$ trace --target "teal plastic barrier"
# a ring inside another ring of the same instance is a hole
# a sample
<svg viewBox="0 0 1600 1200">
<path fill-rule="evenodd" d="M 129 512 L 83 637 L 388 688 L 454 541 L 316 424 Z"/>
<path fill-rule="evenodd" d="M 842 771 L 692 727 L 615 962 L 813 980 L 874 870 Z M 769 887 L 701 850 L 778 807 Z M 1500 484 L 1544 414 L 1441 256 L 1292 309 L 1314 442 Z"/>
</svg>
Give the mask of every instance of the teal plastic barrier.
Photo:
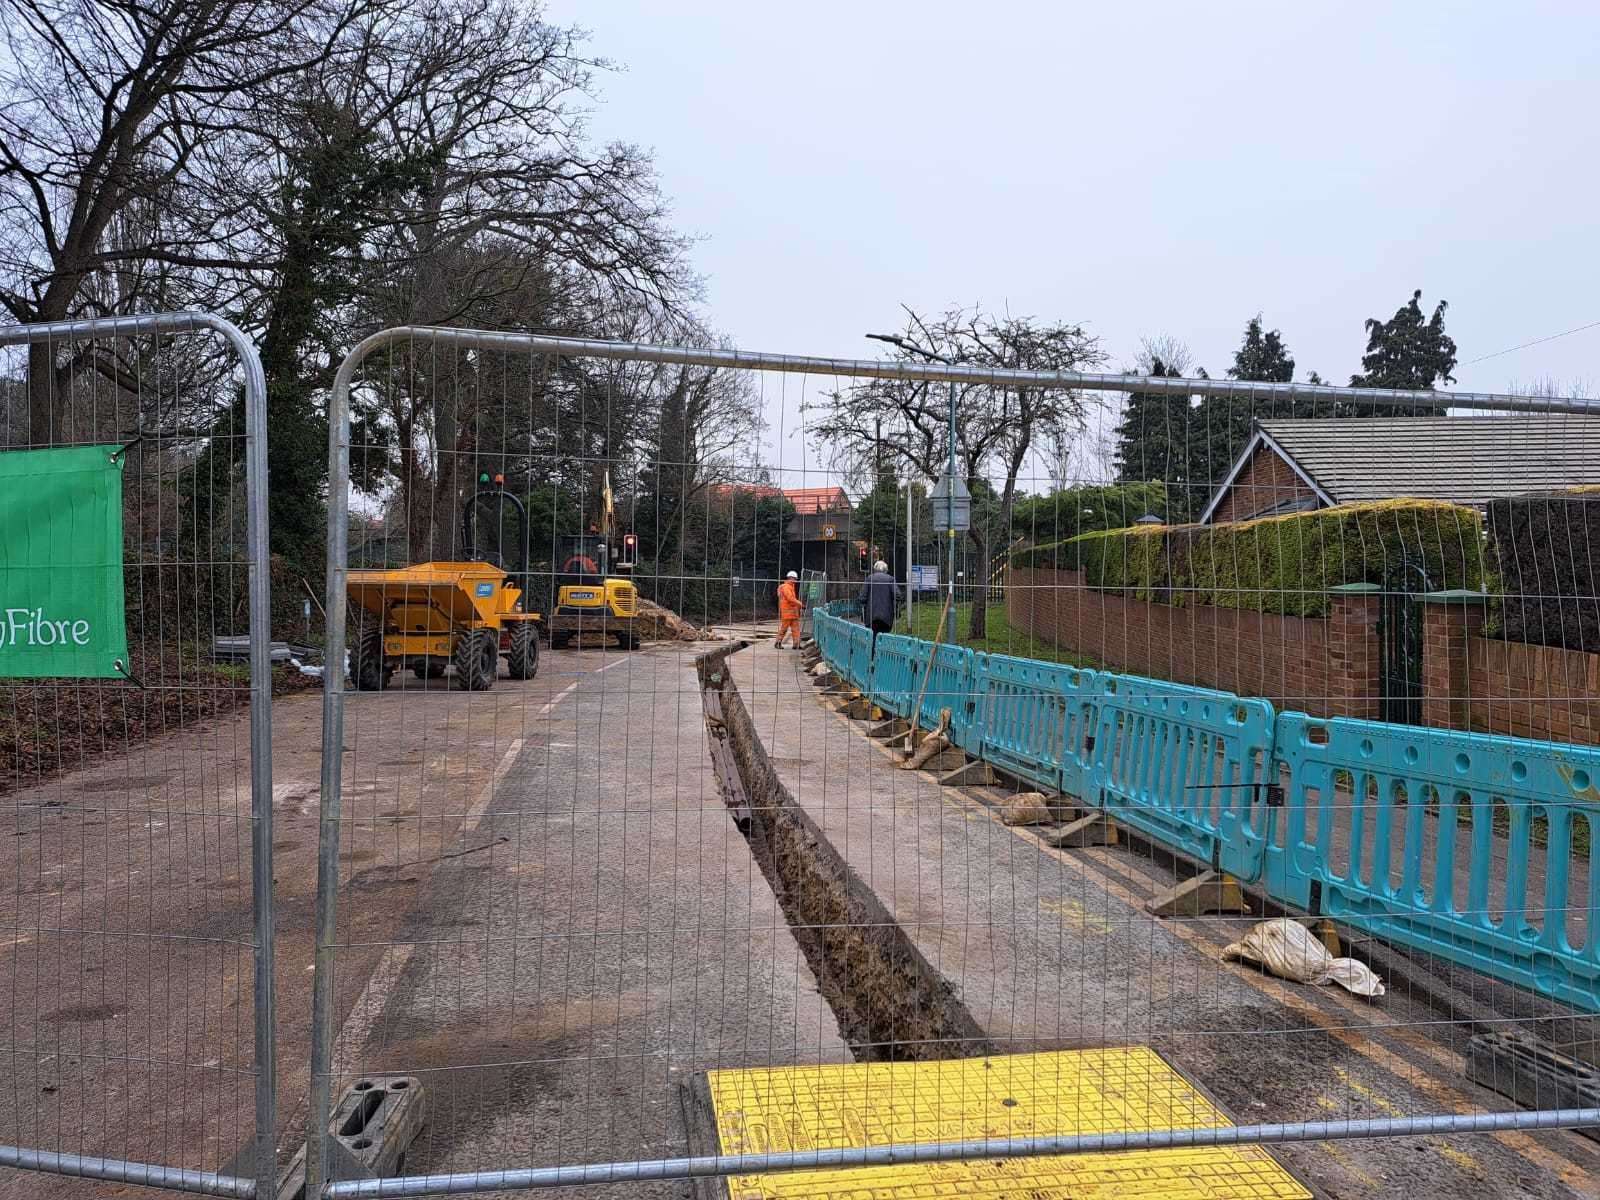
<svg viewBox="0 0 1600 1200">
<path fill-rule="evenodd" d="M 1600 751 L 1588 747 L 1373 722 L 1284 714 L 1278 718 L 1276 754 L 1289 771 L 1285 835 L 1271 874 L 1287 900 L 1306 908 L 1317 900 L 1303 884 L 1316 883 L 1322 912 L 1352 927 L 1592 1010 L 1600 1007 L 1600 946 L 1594 933 L 1600 916 L 1600 867 L 1591 849 L 1586 863 L 1575 863 L 1574 837 L 1590 846 L 1600 818 Z"/>
<path fill-rule="evenodd" d="M 1104 674 L 1101 678 L 1091 780 L 1101 805 L 1123 822 L 1147 833 L 1171 847 L 1248 882 L 1261 878 L 1264 864 L 1267 796 L 1265 789 L 1272 760 L 1275 712 L 1269 701 L 1131 676 Z"/>
<path fill-rule="evenodd" d="M 848 678 L 853 685 L 864 693 L 870 691 L 872 680 L 872 643 L 871 632 L 867 627 L 853 623 L 846 625 L 848 633 L 849 655 L 848 659 L 849 671 Z"/>
<path fill-rule="evenodd" d="M 813 615 L 813 637 L 823 657 L 837 674 L 844 675 L 844 665 L 848 659 L 848 623 L 835 613 L 832 605 L 825 605 L 818 608 Z"/>
<path fill-rule="evenodd" d="M 955 744 L 961 745 L 973 720 L 975 705 L 975 692 L 973 668 L 974 652 L 964 647 L 941 645 L 934 647 L 931 642 L 922 641 L 919 650 L 919 671 L 928 676 L 925 689 L 919 675 L 918 690 L 922 698 L 918 721 L 922 728 L 932 730 L 938 725 L 942 709 L 950 709 L 950 737 Z"/>
<path fill-rule="evenodd" d="M 904 635 L 883 634 L 878 637 L 870 694 L 875 704 L 896 716 L 906 719 L 915 703 L 919 679 L 918 650 L 922 649 L 924 662 L 926 643 Z"/>
<path fill-rule="evenodd" d="M 1089 738 L 1094 726 L 1099 677 L 1094 671 L 1002 655 L 978 654 L 974 659 L 976 711 L 962 748 L 971 754 L 1034 784 L 1083 799 L 1088 797 L 1087 775 Z"/>
<path fill-rule="evenodd" d="M 870 633 L 831 604 L 817 611 L 817 643 L 833 668 L 891 711 L 907 716 L 930 673 L 917 722 L 930 729 L 949 707 L 957 746 L 1013 775 L 1101 807 L 1171 849 L 1253 883 L 1293 910 L 1326 915 L 1399 946 L 1426 952 L 1593 1012 L 1600 1008 L 1600 857 L 1575 855 L 1574 846 L 1592 846 L 1600 816 L 1600 749 L 1275 711 L 1269 702 L 1208 689 L 941 646 L 928 664 L 931 643 L 898 635 L 883 635 L 873 662 Z"/>
</svg>

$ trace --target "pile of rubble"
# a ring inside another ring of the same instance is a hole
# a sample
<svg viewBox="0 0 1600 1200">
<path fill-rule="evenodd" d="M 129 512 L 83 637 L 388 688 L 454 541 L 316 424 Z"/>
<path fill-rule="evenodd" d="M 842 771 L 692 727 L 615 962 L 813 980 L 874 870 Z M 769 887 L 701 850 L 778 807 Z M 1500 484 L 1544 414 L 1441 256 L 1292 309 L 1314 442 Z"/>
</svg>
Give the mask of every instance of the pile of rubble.
<svg viewBox="0 0 1600 1200">
<path fill-rule="evenodd" d="M 637 625 L 640 636 L 647 641 L 669 641 L 692 642 L 721 639 L 710 630 L 696 626 L 670 610 L 654 602 L 640 597 L 637 602 Z"/>
</svg>

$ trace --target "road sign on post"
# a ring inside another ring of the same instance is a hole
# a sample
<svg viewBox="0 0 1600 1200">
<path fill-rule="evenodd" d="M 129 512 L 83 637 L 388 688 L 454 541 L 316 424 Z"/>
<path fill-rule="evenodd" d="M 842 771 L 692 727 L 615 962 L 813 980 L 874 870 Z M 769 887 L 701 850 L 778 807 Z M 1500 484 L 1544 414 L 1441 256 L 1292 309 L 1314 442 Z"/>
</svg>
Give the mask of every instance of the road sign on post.
<svg viewBox="0 0 1600 1200">
<path fill-rule="evenodd" d="M 962 479 L 952 474 L 947 474 L 938 481 L 929 497 L 934 529 L 943 532 L 953 531 L 964 532 L 970 528 L 971 514 L 971 501 L 970 492 Z"/>
</svg>

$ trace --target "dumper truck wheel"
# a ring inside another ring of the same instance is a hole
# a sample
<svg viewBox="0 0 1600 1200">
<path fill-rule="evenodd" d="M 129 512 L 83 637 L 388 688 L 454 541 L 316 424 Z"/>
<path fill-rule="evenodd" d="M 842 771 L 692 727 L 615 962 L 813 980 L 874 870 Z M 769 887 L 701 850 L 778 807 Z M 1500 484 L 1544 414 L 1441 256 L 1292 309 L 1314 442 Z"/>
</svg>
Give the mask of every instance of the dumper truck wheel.
<svg viewBox="0 0 1600 1200">
<path fill-rule="evenodd" d="M 492 686 L 498 667 L 498 639 L 495 631 L 480 627 L 458 638 L 452 657 L 456 669 L 455 684 L 465 690 L 485 690 Z"/>
<path fill-rule="evenodd" d="M 354 635 L 350 640 L 349 667 L 350 676 L 357 690 L 383 690 L 388 684 L 393 672 L 385 664 L 382 626 L 363 622 L 355 626 Z"/>
<path fill-rule="evenodd" d="M 533 679 L 537 673 L 539 648 L 537 632 L 530 622 L 520 622 L 513 625 L 509 637 L 509 646 L 506 654 L 509 677 L 519 680 Z"/>
</svg>

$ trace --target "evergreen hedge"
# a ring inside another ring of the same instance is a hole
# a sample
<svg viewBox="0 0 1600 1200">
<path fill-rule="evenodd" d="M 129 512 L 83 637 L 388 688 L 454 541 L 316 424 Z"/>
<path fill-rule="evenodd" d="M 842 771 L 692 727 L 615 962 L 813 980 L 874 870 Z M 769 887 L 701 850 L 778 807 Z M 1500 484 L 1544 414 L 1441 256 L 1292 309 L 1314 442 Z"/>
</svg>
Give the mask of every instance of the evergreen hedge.
<svg viewBox="0 0 1600 1200">
<path fill-rule="evenodd" d="M 1071 539 L 1021 550 L 1012 556 L 1012 566 L 1082 571 L 1089 586 L 1171 606 L 1208 605 L 1306 617 L 1326 616 L 1331 608 L 1330 588 L 1355 583 L 1414 587 L 1416 575 L 1401 586 L 1399 569 L 1405 561 L 1423 564 L 1430 590 L 1482 588 L 1489 577 L 1481 520 L 1475 509 L 1443 502 L 1402 499 L 1349 505 L 1229 524 L 1150 526 L 1087 533 Z"/>
<path fill-rule="evenodd" d="M 1510 640 L 1600 653 L 1600 498 L 1599 489 L 1588 487 L 1495 500 L 1487 506 L 1488 529 L 1493 562 L 1503 590 L 1491 619 L 1491 630 Z"/>
</svg>

